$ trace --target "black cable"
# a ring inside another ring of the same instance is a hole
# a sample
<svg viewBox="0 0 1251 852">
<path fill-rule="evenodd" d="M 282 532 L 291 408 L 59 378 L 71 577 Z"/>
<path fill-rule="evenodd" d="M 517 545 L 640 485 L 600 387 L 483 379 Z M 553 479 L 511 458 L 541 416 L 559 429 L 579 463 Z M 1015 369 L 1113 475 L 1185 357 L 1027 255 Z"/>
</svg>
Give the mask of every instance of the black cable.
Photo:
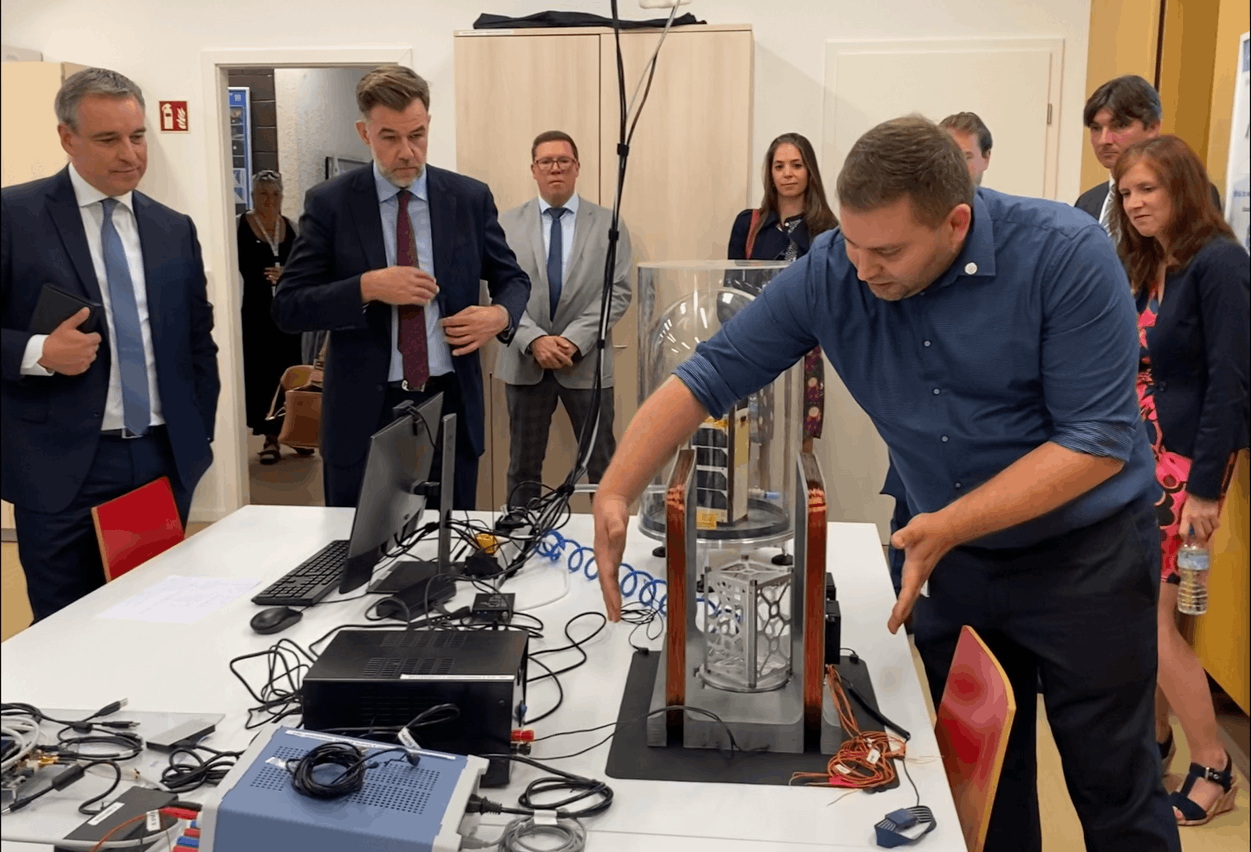
<svg viewBox="0 0 1251 852">
<path fill-rule="evenodd" d="M 564 689 L 555 672 L 531 654 L 528 660 L 545 669 L 547 674 L 539 677 L 544 678 L 551 677 L 558 691 L 558 695 L 556 704 L 545 712 L 535 717 L 525 719 L 525 724 L 529 725 L 533 725 L 544 720 L 552 715 L 562 706 L 564 697 Z M 532 681 L 527 679 L 527 686 Z"/>
<path fill-rule="evenodd" d="M 581 659 L 570 665 L 554 671 L 549 669 L 549 674 L 527 679 L 530 683 L 569 672 L 588 662 L 589 657 L 582 647 L 603 632 L 608 622 L 606 617 L 602 612 L 586 611 L 572 617 L 566 622 L 563 631 L 570 644 L 558 647 L 530 652 L 530 659 L 543 655 L 559 653 L 572 650 L 578 653 Z M 588 636 L 575 641 L 569 630 L 577 620 L 587 617 L 600 618 L 600 624 Z"/>
<path fill-rule="evenodd" d="M 303 674 L 310 668 L 316 657 L 292 640 L 283 638 L 265 650 L 239 656 L 229 660 L 228 668 L 258 704 L 249 708 L 245 729 L 250 730 L 302 712 L 302 701 L 300 689 Z M 251 659 L 263 659 L 266 664 L 266 679 L 258 690 L 253 687 L 236 666 Z M 262 718 L 253 720 L 258 715 Z"/>
<path fill-rule="evenodd" d="M 567 621 L 564 627 L 564 634 L 570 643 L 559 647 L 529 652 L 528 660 L 544 669 L 546 673 L 535 677 L 527 677 L 526 681 L 527 687 L 536 682 L 551 678 L 556 685 L 558 696 L 555 705 L 542 714 L 525 720 L 526 725 L 537 724 L 555 713 L 563 705 L 564 691 L 558 677 L 585 664 L 589 658 L 583 647 L 605 629 L 607 622 L 606 616 L 598 612 L 587 611 L 574 616 Z M 563 668 L 553 669 L 538 658 L 543 655 L 572 651 L 579 653 L 581 659 Z M 596 617 L 601 619 L 600 624 L 586 637 L 575 640 L 569 631 L 574 623 L 585 617 Z"/>
<path fill-rule="evenodd" d="M 123 761 L 132 759 L 142 753 L 145 743 L 141 736 L 121 731 L 111 731 L 107 733 L 94 733 L 94 725 L 89 725 L 89 733 L 66 735 L 76 729 L 64 728 L 57 733 L 58 742 L 57 748 L 59 755 L 73 760 L 98 761 Z M 90 753 L 83 752 L 83 747 L 112 746 L 117 750 L 113 752 L 103 752 L 94 750 Z"/>
<path fill-rule="evenodd" d="M 363 789 L 366 769 L 378 767 L 377 758 L 389 753 L 407 753 L 406 748 L 398 747 L 366 753 L 356 746 L 346 742 L 329 742 L 319 745 L 301 757 L 287 761 L 287 769 L 291 773 L 293 788 L 300 794 L 314 798 L 331 799 L 349 795 Z M 325 766 L 339 766 L 342 770 L 337 776 L 328 781 L 316 778 L 316 770 Z M 415 759 L 409 758 L 410 765 L 416 765 Z"/>
<path fill-rule="evenodd" d="M 198 744 L 175 749 L 170 753 L 168 766 L 162 770 L 160 781 L 167 790 L 179 794 L 193 791 L 205 785 L 217 785 L 233 767 L 243 752 L 233 752 L 219 751 Z M 185 755 L 191 759 L 192 763 L 180 763 L 175 760 L 180 755 Z M 206 761 L 197 753 L 202 751 L 211 755 Z"/>
<path fill-rule="evenodd" d="M 102 760 L 87 763 L 84 768 L 89 768 L 99 765 L 107 766 L 113 769 L 115 774 L 114 780 L 108 788 L 98 795 L 81 803 L 78 808 L 79 813 L 88 816 L 95 816 L 104 810 L 103 800 L 114 792 L 120 784 L 122 777 L 122 771 L 119 763 L 113 760 Z M 97 802 L 101 802 L 100 807 L 93 809 L 89 807 Z"/>
<path fill-rule="evenodd" d="M 707 717 L 720 724 L 726 732 L 730 755 L 735 751 L 746 752 L 737 742 L 732 731 L 722 718 L 714 712 L 702 708 L 685 705 L 674 705 L 656 709 L 626 720 L 620 720 L 589 728 L 558 732 L 535 738 L 530 742 L 535 744 L 558 737 L 587 733 L 592 733 L 609 728 L 614 729 L 607 737 L 588 747 L 573 753 L 555 756 L 544 756 L 546 760 L 568 759 L 579 756 L 595 749 L 612 739 L 618 727 L 624 724 L 630 724 L 660 714 L 676 710 L 699 714 Z"/>
<path fill-rule="evenodd" d="M 602 781 L 566 772 L 529 757 L 511 754 L 486 754 L 477 756 L 489 759 L 506 759 L 516 763 L 522 763 L 550 773 L 550 777 L 540 777 L 531 782 L 517 799 L 522 809 L 510 809 L 476 796 L 471 796 L 467 813 L 475 813 L 474 806 L 489 806 L 479 812 L 507 813 L 521 815 L 532 815 L 537 811 L 555 811 L 559 818 L 586 818 L 602 814 L 611 807 L 614 796 L 612 788 Z M 570 795 L 555 802 L 537 802 L 534 797 L 551 793 L 555 791 L 569 791 Z M 589 799 L 598 799 L 579 809 L 571 810 L 568 806 Z"/>
<path fill-rule="evenodd" d="M 628 643 L 637 652 L 645 655 L 650 653 L 650 649 L 644 646 L 634 644 L 634 638 L 639 630 L 643 628 L 645 638 L 649 641 L 659 638 L 664 629 L 664 615 L 657 609 L 637 604 L 626 604 L 620 609 L 621 621 L 633 626 L 627 638 Z M 652 625 L 659 625 L 654 636 L 652 630 Z"/>
</svg>

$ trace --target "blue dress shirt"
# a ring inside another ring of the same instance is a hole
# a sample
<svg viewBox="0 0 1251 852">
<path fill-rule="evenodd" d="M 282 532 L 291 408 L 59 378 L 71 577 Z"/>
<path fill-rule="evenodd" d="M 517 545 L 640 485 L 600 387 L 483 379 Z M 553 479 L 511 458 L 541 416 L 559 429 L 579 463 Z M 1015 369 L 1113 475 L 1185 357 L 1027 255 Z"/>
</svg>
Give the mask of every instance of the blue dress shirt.
<svg viewBox="0 0 1251 852">
<path fill-rule="evenodd" d="M 569 263 L 573 250 L 576 220 L 579 207 L 579 197 L 575 192 L 564 206 L 569 213 L 561 217 L 562 251 L 562 282 L 568 282 Z M 540 196 L 538 199 L 540 231 L 543 237 L 545 260 L 550 252 L 551 230 L 551 218 L 547 214 L 547 210 L 553 206 Z"/>
<path fill-rule="evenodd" d="M 433 258 L 427 179 L 425 168 L 409 189 L 413 196 L 407 208 L 413 231 L 420 268 L 437 279 Z M 400 189 L 383 177 L 376 162 L 372 166 L 378 196 L 387 264 L 392 267 L 397 261 L 397 240 L 398 194 Z M 437 301 L 432 300 L 425 308 L 429 373 L 431 377 L 453 372 L 451 350 L 440 325 L 441 313 Z M 397 346 L 399 320 L 397 307 L 391 306 L 391 353 L 388 381 L 403 380 L 403 362 Z"/>
<path fill-rule="evenodd" d="M 1122 460 L 1124 469 L 1095 488 L 1042 517 L 978 540 L 978 547 L 1022 547 L 1101 520 L 1155 488 L 1153 461 L 1134 390 L 1138 353 L 1135 310 L 1126 275 L 1099 223 L 1067 205 L 978 189 L 971 228 L 957 260 L 923 292 L 899 302 L 881 301 L 859 280 L 839 229 L 817 237 L 809 253 L 775 278 L 770 286 L 675 372 L 712 415 L 770 382 L 818 343 L 884 439 L 907 492 L 911 513 L 934 512 L 985 482 L 1040 445 L 1049 441 L 1079 452 Z"/>
</svg>

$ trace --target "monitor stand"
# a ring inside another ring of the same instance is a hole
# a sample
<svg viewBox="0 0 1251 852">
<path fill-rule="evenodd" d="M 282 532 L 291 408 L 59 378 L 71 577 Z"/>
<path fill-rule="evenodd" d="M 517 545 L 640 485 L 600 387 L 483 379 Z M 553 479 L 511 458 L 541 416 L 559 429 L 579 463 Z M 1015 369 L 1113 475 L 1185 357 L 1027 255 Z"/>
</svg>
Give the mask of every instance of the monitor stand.
<svg viewBox="0 0 1251 852">
<path fill-rule="evenodd" d="M 463 570 L 463 563 L 453 563 L 451 559 L 451 533 L 449 523 L 451 519 L 456 445 L 456 414 L 447 414 L 441 420 L 440 429 L 442 441 L 440 464 L 437 557 L 433 560 L 398 559 L 390 571 L 370 588 L 370 593 L 391 594 L 403 591 L 436 574 L 460 574 Z"/>
</svg>

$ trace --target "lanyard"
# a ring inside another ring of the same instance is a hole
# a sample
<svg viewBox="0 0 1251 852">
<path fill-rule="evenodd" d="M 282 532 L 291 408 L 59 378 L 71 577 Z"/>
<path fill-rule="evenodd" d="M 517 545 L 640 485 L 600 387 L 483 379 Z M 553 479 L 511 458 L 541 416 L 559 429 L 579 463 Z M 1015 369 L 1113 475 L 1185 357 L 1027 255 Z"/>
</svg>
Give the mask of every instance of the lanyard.
<svg viewBox="0 0 1251 852">
<path fill-rule="evenodd" d="M 280 244 L 279 235 L 281 232 L 281 219 L 276 221 L 273 236 L 267 231 L 259 217 L 254 211 L 253 218 L 258 228 L 264 236 L 265 240 L 271 249 L 275 262 L 278 258 Z"/>
</svg>

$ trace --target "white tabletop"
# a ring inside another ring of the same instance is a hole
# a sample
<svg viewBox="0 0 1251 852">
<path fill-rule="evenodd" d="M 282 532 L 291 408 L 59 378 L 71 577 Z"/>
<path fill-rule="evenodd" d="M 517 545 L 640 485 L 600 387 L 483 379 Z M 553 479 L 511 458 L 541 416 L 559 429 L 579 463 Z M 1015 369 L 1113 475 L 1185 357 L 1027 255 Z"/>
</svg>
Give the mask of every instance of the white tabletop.
<svg viewBox="0 0 1251 852">
<path fill-rule="evenodd" d="M 227 717 L 205 744 L 221 749 L 244 749 L 253 734 L 242 729 L 251 699 L 227 669 L 228 659 L 264 649 L 281 637 L 306 645 L 340 623 L 357 622 L 374 598 L 306 610 L 302 622 L 279 634 L 264 637 L 251 631 L 248 621 L 257 610 L 247 593 L 192 626 L 99 618 L 101 613 L 171 575 L 249 578 L 268 584 L 333 539 L 349 537 L 352 510 L 299 507 L 248 506 L 3 644 L 0 689 L 3 700 L 52 707 L 93 709 L 124 697 L 134 710 L 222 713 Z M 801 849 L 876 849 L 874 826 L 887 812 L 915 804 L 914 793 L 905 779 L 897 789 L 873 794 L 836 789 L 612 779 L 605 774 L 608 743 L 584 755 L 556 763 L 564 770 L 605 780 L 616 793 L 611 810 L 586 822 L 589 852 L 645 849 L 649 852 L 797 852 Z M 828 534 L 828 569 L 834 573 L 843 614 L 842 645 L 856 649 L 867 664 L 881 711 L 911 732 L 908 766 L 923 803 L 932 809 L 939 825 L 922 843 L 930 851 L 965 849 L 907 639 L 885 630 L 894 597 L 875 525 L 834 523 Z M 538 736 L 615 722 L 632 652 L 627 624 L 611 624 L 586 647 L 588 664 L 561 677 L 565 702 L 554 715 L 534 726 Z M 531 611 L 546 622 L 545 638 L 532 644 L 531 650 L 567 644 L 561 628 L 570 617 L 585 610 L 603 611 L 597 583 L 567 571 L 564 563 L 537 558 L 504 589 L 516 593 L 516 608 Z M 108 783 L 91 777 L 4 820 L 4 834 L 61 837 L 83 821 L 73 808 Z M 654 576 L 664 576 L 663 560 L 650 556 L 655 543 L 632 528 L 624 560 Z M 533 758 L 574 752 L 601 739 L 605 733 L 567 736 L 536 744 Z M 486 790 L 488 797 L 508 805 L 540 771 L 515 764 L 509 787 Z M 555 687 L 547 679 L 531 686 L 528 702 L 534 716 L 555 702 Z M 591 516 L 575 515 L 561 533 L 583 545 L 592 544 Z M 471 602 L 473 589 L 460 588 L 449 608 Z M 3 852 L 36 848 L 5 842 Z M 487 826 L 480 834 L 491 838 L 499 832 Z M 503 825 L 497 816 L 486 824 Z"/>
</svg>

